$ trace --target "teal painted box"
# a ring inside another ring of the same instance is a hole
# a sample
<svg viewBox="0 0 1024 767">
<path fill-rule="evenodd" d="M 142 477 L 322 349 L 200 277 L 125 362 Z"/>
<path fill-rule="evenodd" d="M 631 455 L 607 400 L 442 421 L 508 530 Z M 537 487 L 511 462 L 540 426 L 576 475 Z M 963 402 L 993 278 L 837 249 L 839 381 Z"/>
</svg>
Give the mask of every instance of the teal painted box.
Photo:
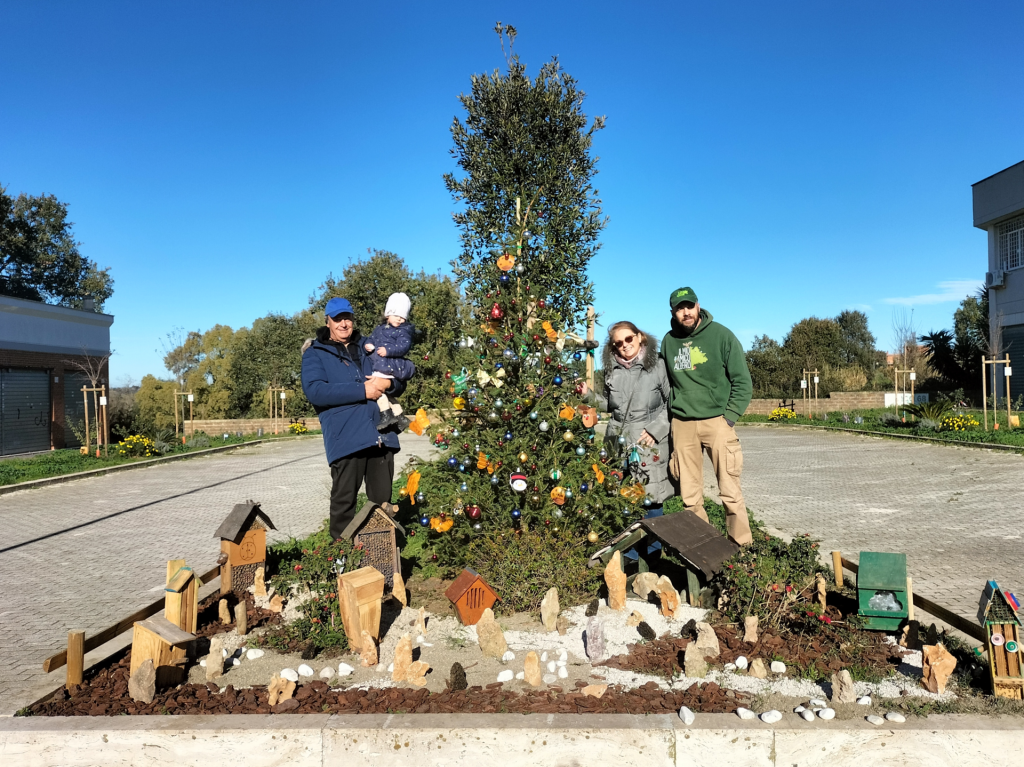
<svg viewBox="0 0 1024 767">
<path fill-rule="evenodd" d="M 895 631 L 908 616 L 907 573 L 906 554 L 870 552 L 861 552 L 857 577 L 858 603 L 858 614 L 864 619 L 866 628 L 870 629 Z"/>
</svg>

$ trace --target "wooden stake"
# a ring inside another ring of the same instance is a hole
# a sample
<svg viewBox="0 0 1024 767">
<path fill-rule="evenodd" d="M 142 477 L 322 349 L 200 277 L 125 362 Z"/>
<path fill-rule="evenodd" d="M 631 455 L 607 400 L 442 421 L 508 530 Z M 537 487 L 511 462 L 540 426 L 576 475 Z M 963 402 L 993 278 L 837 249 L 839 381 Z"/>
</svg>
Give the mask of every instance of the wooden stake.
<svg viewBox="0 0 1024 767">
<path fill-rule="evenodd" d="M 912 621 L 915 620 L 914 598 L 913 595 L 912 579 L 909 575 L 907 578 L 907 588 L 908 610 L 908 621 Z"/>
<path fill-rule="evenodd" d="M 1010 376 L 1005 375 L 1005 369 L 1011 369 L 1010 359 L 1008 353 L 1006 353 L 1005 360 L 1004 379 L 1006 390 L 1007 412 L 1007 429 L 1011 429 L 1011 423 L 1010 421 L 1011 415 L 1010 384 Z"/>
<path fill-rule="evenodd" d="M 841 553 L 840 551 L 832 551 L 833 566 L 834 570 L 836 586 L 841 589 L 844 587 L 843 568 Z"/>
<path fill-rule="evenodd" d="M 90 451 L 90 438 L 89 415 L 88 400 L 87 387 L 83 386 L 82 388 L 85 417 L 85 442 L 86 454 L 88 455 Z"/>
<path fill-rule="evenodd" d="M 68 631 L 68 638 L 66 684 L 69 687 L 82 684 L 84 677 L 84 653 L 85 631 Z"/>
<path fill-rule="evenodd" d="M 982 357 L 982 380 L 983 406 L 984 430 L 988 431 L 987 416 L 987 392 L 986 367 L 986 359 L 984 355 Z"/>
</svg>

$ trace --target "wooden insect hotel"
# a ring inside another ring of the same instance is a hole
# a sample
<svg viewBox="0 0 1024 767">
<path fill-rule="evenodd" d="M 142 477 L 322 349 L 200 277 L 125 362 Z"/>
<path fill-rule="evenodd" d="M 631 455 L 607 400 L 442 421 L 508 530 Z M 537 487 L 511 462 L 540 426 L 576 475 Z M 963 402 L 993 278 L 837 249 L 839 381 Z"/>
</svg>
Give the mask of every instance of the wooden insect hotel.
<svg viewBox="0 0 1024 767">
<path fill-rule="evenodd" d="M 195 638 L 198 614 L 198 589 L 201 584 L 197 576 L 184 560 L 172 560 L 167 563 L 164 600 L 164 613 L 134 623 L 130 673 L 134 674 L 146 659 L 152 659 L 156 673 L 157 688 L 179 685 L 185 680 L 184 666 L 187 660 L 187 647 Z"/>
<path fill-rule="evenodd" d="M 264 566 L 266 558 L 266 531 L 276 529 L 272 521 L 261 509 L 259 503 L 250 500 L 236 505 L 213 536 L 221 539 L 221 555 L 218 562 L 221 566 L 221 594 L 232 592 L 241 594 L 254 584 L 257 569 Z"/>
<path fill-rule="evenodd" d="M 343 574 L 338 577 L 338 589 L 339 607 L 344 629 L 350 646 L 357 651 L 363 649 L 362 631 L 366 631 L 374 640 L 379 640 L 382 601 L 384 590 L 385 578 L 376 568 L 368 566 Z"/>
<path fill-rule="evenodd" d="M 484 610 L 492 607 L 500 599 L 490 586 L 472 569 L 466 568 L 453 582 L 446 591 L 445 595 L 453 605 L 459 618 L 463 625 L 475 625 L 480 619 Z"/>
<path fill-rule="evenodd" d="M 1002 592 L 995 580 L 988 580 L 979 604 L 979 621 L 985 630 L 987 650 L 994 695 L 1001 697 L 1020 700 L 1024 699 L 1024 676 L 1021 663 L 1019 601 L 1010 591 Z"/>
<path fill-rule="evenodd" d="M 394 574 L 400 571 L 400 552 L 398 547 L 397 532 L 405 533 L 404 528 L 391 517 L 382 506 L 367 501 L 342 532 L 342 537 L 353 541 L 354 545 L 363 544 L 363 553 L 360 565 L 374 568 L 382 574 L 388 591 L 392 590 L 394 585 Z"/>
</svg>

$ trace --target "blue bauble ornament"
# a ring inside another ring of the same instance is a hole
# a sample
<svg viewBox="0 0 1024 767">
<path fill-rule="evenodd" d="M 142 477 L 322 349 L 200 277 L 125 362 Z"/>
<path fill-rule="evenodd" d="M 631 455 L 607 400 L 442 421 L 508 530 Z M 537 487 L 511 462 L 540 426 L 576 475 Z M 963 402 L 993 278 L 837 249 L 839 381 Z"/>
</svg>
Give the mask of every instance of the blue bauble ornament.
<svg viewBox="0 0 1024 767">
<path fill-rule="evenodd" d="M 521 518 L 521 513 L 520 509 L 517 508 L 512 510 L 511 514 L 512 518 L 517 520 Z"/>
<path fill-rule="evenodd" d="M 506 358 L 514 358 L 515 354 L 513 350 L 511 349 L 505 349 L 503 352 L 503 356 Z"/>
<path fill-rule="evenodd" d="M 451 434 L 453 438 L 458 438 L 460 433 L 458 429 L 452 429 L 452 430 Z"/>
<path fill-rule="evenodd" d="M 507 431 L 504 435 L 504 439 L 507 443 L 513 439 L 513 434 L 509 431 Z"/>
<path fill-rule="evenodd" d="M 467 391 L 467 396 L 471 399 L 477 397 L 479 393 L 478 389 L 474 387 L 470 387 Z"/>
<path fill-rule="evenodd" d="M 576 454 L 579 456 L 584 456 L 586 453 L 586 449 L 582 446 L 578 446 L 576 449 Z"/>
<path fill-rule="evenodd" d="M 643 500 L 643 506 L 645 507 L 649 507 L 652 505 L 652 501 L 650 497 L 645 497 Z"/>
<path fill-rule="evenodd" d="M 506 273 L 502 273 L 499 277 L 499 282 L 502 284 L 508 284 L 510 281 L 510 276 Z"/>
<path fill-rule="evenodd" d="M 540 414 L 536 411 L 532 411 L 529 415 L 530 420 L 535 421 L 538 419 L 539 415 Z"/>
<path fill-rule="evenodd" d="M 494 407 L 499 408 L 503 407 L 504 403 L 502 399 L 501 398 L 497 398 L 494 402 Z"/>
<path fill-rule="evenodd" d="M 462 493 L 468 492 L 468 484 L 464 482 L 460 485 L 460 492 L 464 492 Z"/>
<path fill-rule="evenodd" d="M 553 379 L 553 381 L 554 385 L 559 386 L 563 383 L 563 380 L 561 376 L 556 375 Z"/>
<path fill-rule="evenodd" d="M 500 478 L 496 474 L 492 476 L 490 481 L 492 486 L 496 486 L 500 484 Z"/>
<path fill-rule="evenodd" d="M 429 518 L 425 516 L 424 516 L 419 519 L 420 524 L 424 527 L 427 527 L 429 524 Z"/>
<path fill-rule="evenodd" d="M 582 360 L 582 356 L 580 352 L 575 352 L 573 355 L 573 360 L 578 361 Z"/>
<path fill-rule="evenodd" d="M 580 486 L 580 492 L 583 493 L 587 493 L 589 490 L 589 486 L 587 482 L 583 482 Z"/>
<path fill-rule="evenodd" d="M 495 369 L 501 369 L 503 368 L 503 364 L 500 362 L 496 362 L 495 365 Z"/>
<path fill-rule="evenodd" d="M 458 464 L 458 460 L 453 456 L 454 457 L 450 457 L 447 461 L 447 465 L 451 468 L 455 468 Z"/>
<path fill-rule="evenodd" d="M 463 463 L 460 463 L 458 467 L 460 472 L 466 472 L 467 468 L 467 465 Z"/>
</svg>

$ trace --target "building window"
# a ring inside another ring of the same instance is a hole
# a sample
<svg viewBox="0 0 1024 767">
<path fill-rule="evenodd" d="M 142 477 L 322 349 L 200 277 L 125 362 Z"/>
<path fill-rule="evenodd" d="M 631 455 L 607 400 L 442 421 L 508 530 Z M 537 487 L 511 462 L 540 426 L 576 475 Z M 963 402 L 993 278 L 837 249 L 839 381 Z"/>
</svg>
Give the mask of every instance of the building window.
<svg viewBox="0 0 1024 767">
<path fill-rule="evenodd" d="M 1024 267 L 1024 216 L 1019 216 L 1000 225 L 998 231 L 999 264 L 1001 269 L 1010 270 Z"/>
</svg>

